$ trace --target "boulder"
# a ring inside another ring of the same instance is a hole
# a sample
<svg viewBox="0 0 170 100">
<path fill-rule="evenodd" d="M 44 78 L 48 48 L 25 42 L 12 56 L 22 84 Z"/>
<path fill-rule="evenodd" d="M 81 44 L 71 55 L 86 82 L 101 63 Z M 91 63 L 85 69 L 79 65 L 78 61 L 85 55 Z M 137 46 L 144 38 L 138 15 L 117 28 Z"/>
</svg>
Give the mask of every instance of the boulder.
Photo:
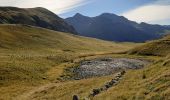
<svg viewBox="0 0 170 100">
<path fill-rule="evenodd" d="M 102 91 L 99 89 L 93 89 L 93 96 L 94 96 L 100 93 Z"/>
<path fill-rule="evenodd" d="M 73 98 L 73 100 L 79 100 L 77 95 L 74 95 Z"/>
</svg>

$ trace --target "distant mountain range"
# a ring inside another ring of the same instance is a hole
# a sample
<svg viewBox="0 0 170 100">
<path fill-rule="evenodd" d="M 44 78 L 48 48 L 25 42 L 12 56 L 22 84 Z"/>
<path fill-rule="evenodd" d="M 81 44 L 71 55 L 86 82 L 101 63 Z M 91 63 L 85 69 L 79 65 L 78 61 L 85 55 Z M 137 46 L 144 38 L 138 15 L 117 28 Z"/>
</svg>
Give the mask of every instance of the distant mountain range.
<svg viewBox="0 0 170 100">
<path fill-rule="evenodd" d="M 65 21 L 71 25 L 73 25 L 76 30 L 80 35 L 84 36 L 97 38 L 105 40 L 113 41 L 128 42 L 143 42 L 149 40 L 155 39 L 161 37 L 163 33 L 165 33 L 166 30 L 170 30 L 170 26 L 153 25 L 145 23 L 141 23 L 139 24 L 133 21 L 131 21 L 126 18 L 122 16 L 118 16 L 114 14 L 109 13 L 105 13 L 95 17 L 88 17 L 78 13 L 74 16 L 69 18 L 66 18 Z"/>
<path fill-rule="evenodd" d="M 166 25 L 163 26 L 159 25 L 153 25 L 145 23 L 141 23 L 139 24 L 133 21 L 131 21 L 126 18 L 122 16 L 118 16 L 114 14 L 108 13 L 104 13 L 98 16 L 94 17 L 89 17 L 82 15 L 78 13 L 74 16 L 69 18 L 63 19 L 57 16 L 57 15 L 50 11 L 44 8 L 39 7 L 35 8 L 26 8 L 6 7 L 0 7 L 0 24 L 24 24 L 41 27 L 57 31 L 65 32 L 82 35 L 83 36 L 91 37 L 100 39 L 112 41 L 127 42 L 143 42 L 149 40 L 160 38 L 163 34 L 169 30 L 170 30 L 170 26 Z"/>
<path fill-rule="evenodd" d="M 54 30 L 59 31 L 72 33 L 77 34 L 77 33 L 73 27 L 65 22 L 62 18 L 58 17 L 57 15 L 50 11 L 44 8 L 39 7 L 35 8 L 27 8 L 27 9 L 12 7 L 0 7 L 0 24 L 25 24 L 35 26 L 37 26 Z"/>
</svg>

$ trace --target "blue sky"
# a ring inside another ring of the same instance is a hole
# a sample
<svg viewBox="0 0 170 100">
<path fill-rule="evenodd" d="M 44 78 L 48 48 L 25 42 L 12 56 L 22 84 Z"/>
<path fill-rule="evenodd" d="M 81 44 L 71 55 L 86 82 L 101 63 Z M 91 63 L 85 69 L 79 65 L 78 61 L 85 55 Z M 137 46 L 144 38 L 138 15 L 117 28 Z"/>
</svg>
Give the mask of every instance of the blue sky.
<svg viewBox="0 0 170 100">
<path fill-rule="evenodd" d="M 55 13 L 61 17 L 66 18 L 66 17 L 70 17 L 77 13 L 80 13 L 87 16 L 91 16 L 91 17 L 99 15 L 102 13 L 113 13 L 119 15 L 124 16 L 130 20 L 138 22 L 145 22 L 153 24 L 155 24 L 170 25 L 170 0 L 0 0 L 0 6 L 11 6 L 23 8 L 43 7 L 48 9 Z"/>
<path fill-rule="evenodd" d="M 108 12 L 109 13 L 113 13 L 122 16 L 124 16 L 129 19 L 140 23 L 141 22 L 145 22 L 153 24 L 155 24 L 170 25 L 170 0 L 90 0 L 92 1 L 86 4 L 87 5 L 80 6 L 76 8 L 72 9 L 72 11 L 65 13 L 59 15 L 64 18 L 72 16 L 77 13 L 80 13 L 84 15 L 92 17 L 95 16 L 99 15 L 102 13 Z"/>
<path fill-rule="evenodd" d="M 105 12 L 114 13 L 119 15 L 120 14 L 129 10 L 131 10 L 137 8 L 137 7 L 145 5 L 151 3 L 156 0 L 91 0 L 91 2 L 87 3 L 87 4 L 73 9 L 72 11 L 64 13 L 65 14 L 60 14 L 60 16 L 64 17 L 68 17 L 72 16 L 77 13 L 81 13 L 81 14 L 89 16 L 95 16 Z"/>
<path fill-rule="evenodd" d="M 133 21 L 139 22 L 146 22 L 152 24 L 170 25 L 170 0 L 90 0 L 92 1 L 86 4 L 87 5 L 80 6 L 76 8 L 72 9 L 72 11 L 65 13 L 59 15 L 64 18 L 72 16 L 77 13 L 80 13 L 87 16 L 91 16 L 91 17 L 99 15 L 102 13 L 108 12 L 109 13 L 113 13 L 119 15 L 124 16 L 129 19 Z"/>
</svg>

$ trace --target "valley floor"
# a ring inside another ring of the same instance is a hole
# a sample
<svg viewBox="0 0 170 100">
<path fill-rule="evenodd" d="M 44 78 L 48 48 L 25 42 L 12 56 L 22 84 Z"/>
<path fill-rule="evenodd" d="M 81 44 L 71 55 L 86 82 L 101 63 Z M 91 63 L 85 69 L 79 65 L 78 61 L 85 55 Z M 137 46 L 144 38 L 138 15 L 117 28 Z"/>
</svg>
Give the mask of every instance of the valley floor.
<svg viewBox="0 0 170 100">
<path fill-rule="evenodd" d="M 97 100 L 145 100 L 169 100 L 170 90 L 170 55 L 162 56 L 143 56 L 135 55 L 134 51 L 132 55 L 126 54 L 126 52 L 135 47 L 142 44 L 130 43 L 121 43 L 109 42 L 96 39 L 89 38 L 68 34 L 30 26 L 16 25 L 0 25 L 0 91 L 0 100 L 72 100 L 73 95 L 77 95 L 81 99 L 87 98 L 92 91 L 101 87 L 117 77 L 115 73 L 107 75 L 98 77 L 94 77 L 79 79 L 75 79 L 72 77 L 76 74 L 69 70 L 80 65 L 82 61 L 98 59 L 103 58 L 111 58 L 142 59 L 151 62 L 143 68 L 136 70 L 127 70 L 125 74 L 122 76 L 117 85 L 112 86 L 106 90 L 102 91 L 90 99 Z M 128 67 L 132 64 L 123 59 L 123 64 L 124 62 L 128 63 Z M 132 61 L 139 62 L 134 60 Z"/>
<path fill-rule="evenodd" d="M 68 66 L 67 68 L 72 68 L 72 66 L 77 65 L 77 63 L 85 59 L 88 60 L 96 58 L 111 57 L 116 58 L 127 57 L 125 58 L 145 59 L 153 62 L 153 64 L 151 64 L 142 69 L 134 70 L 128 70 L 118 84 L 112 87 L 107 90 L 103 91 L 98 95 L 90 99 L 99 100 L 115 100 L 113 99 L 120 100 L 128 99 L 135 100 L 141 100 L 145 99 L 156 100 L 168 100 L 169 98 L 170 91 L 168 87 L 170 86 L 170 75 L 169 62 L 168 64 L 163 66 L 162 63 L 163 65 L 162 59 L 166 59 L 165 58 L 152 56 L 137 56 L 122 54 L 106 54 L 108 55 L 104 55 L 88 56 L 87 57 L 80 59 L 75 59 L 75 62 L 71 64 L 70 62 L 68 63 L 63 63 L 58 65 L 58 67 L 60 66 L 64 66 L 64 69 Z M 31 85 L 30 83 L 28 84 L 20 82 L 19 84 L 14 85 L 10 85 L 6 87 L 1 87 L 1 95 L 1 99 L 30 100 L 45 100 L 43 99 L 52 100 L 72 100 L 73 95 L 77 95 L 81 99 L 87 98 L 89 94 L 94 90 L 92 89 L 96 89 L 102 86 L 111 80 L 115 77 L 115 74 L 106 76 L 96 77 L 79 80 L 64 80 L 66 79 L 70 77 L 71 77 L 72 73 L 68 74 L 69 73 L 63 72 L 57 79 L 50 82 L 45 79 L 43 80 L 41 84 L 35 82 Z M 51 79 L 56 78 L 58 73 L 55 71 L 59 69 L 56 67 L 53 68 L 46 73 L 51 73 Z"/>
</svg>

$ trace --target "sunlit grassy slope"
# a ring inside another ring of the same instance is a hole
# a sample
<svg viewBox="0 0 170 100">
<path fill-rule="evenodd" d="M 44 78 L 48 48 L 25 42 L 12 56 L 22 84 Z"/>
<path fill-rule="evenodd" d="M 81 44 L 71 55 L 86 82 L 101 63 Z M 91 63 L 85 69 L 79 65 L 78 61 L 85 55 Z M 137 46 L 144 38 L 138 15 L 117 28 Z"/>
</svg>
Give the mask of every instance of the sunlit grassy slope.
<svg viewBox="0 0 170 100">
<path fill-rule="evenodd" d="M 111 49 L 108 48 L 115 48 L 112 51 L 116 51 L 116 50 L 120 51 L 120 48 L 124 49 L 123 46 L 112 42 L 108 42 L 95 39 L 88 38 L 72 35 L 67 33 L 63 33 L 49 30 L 41 28 L 34 27 L 25 25 L 0 25 L 0 43 L 1 43 L 0 47 L 6 49 L 12 49 L 12 50 L 21 48 L 19 49 L 21 50 L 32 49 L 34 50 L 41 49 L 41 51 L 45 50 L 46 51 L 52 51 L 55 49 L 60 50 L 60 52 L 65 51 L 71 52 L 78 51 L 94 51 L 98 50 L 98 52 L 102 52 L 105 50 L 109 49 L 108 51 L 111 51 Z M 129 45 L 125 46 L 128 47 L 128 46 Z"/>
<path fill-rule="evenodd" d="M 166 53 L 166 56 L 163 56 L 165 52 L 169 52 L 168 51 L 161 49 L 164 47 L 158 49 L 161 51 L 165 51 L 158 53 L 162 56 L 146 56 L 146 54 L 134 55 L 111 55 L 109 56 L 116 57 L 124 57 L 148 59 L 148 60 L 152 61 L 151 64 L 142 69 L 138 70 L 131 70 L 127 71 L 123 78 L 118 85 L 114 86 L 106 91 L 104 91 L 98 95 L 93 98 L 93 100 L 169 100 L 170 98 L 170 57 L 169 53 Z M 71 100 L 73 95 L 78 95 L 82 100 L 87 97 L 92 90 L 93 89 L 98 88 L 107 82 L 111 80 L 114 76 L 112 75 L 110 76 L 100 77 L 96 78 L 81 80 L 66 82 L 62 83 L 58 83 L 54 85 L 50 84 L 46 87 L 41 87 L 37 88 L 38 90 L 33 89 L 33 91 L 29 92 L 29 95 L 22 95 L 21 98 L 25 98 L 34 100 L 47 98 L 53 100 L 57 99 L 64 100 L 68 99 Z M 155 43 L 155 41 L 154 41 L 147 43 L 143 46 L 142 47 L 146 49 L 149 44 Z M 168 36 L 163 39 L 157 41 L 161 41 L 168 38 Z M 157 46 L 164 45 L 166 44 L 157 44 Z M 168 49 L 170 45 L 166 45 Z M 154 46 L 151 48 L 153 49 L 156 47 Z M 148 52 L 150 52 L 149 49 Z"/>
<path fill-rule="evenodd" d="M 153 64 L 143 69 L 135 71 L 128 71 L 122 81 L 116 86 L 112 88 L 107 91 L 100 94 L 95 97 L 94 100 L 169 100 L 170 98 L 170 58 L 166 57 L 168 58 L 163 58 L 159 60 Z"/>
<path fill-rule="evenodd" d="M 120 43 L 108 42 L 96 39 L 89 38 L 73 35 L 72 34 L 53 31 L 41 28 L 24 25 L 0 25 L 0 91 L 0 99 L 10 99 L 15 97 L 40 85 L 46 84 L 46 83 L 58 81 L 57 79 L 62 75 L 65 68 L 71 66 L 75 64 L 74 62 L 80 60 L 85 58 L 83 57 L 93 56 L 101 54 L 118 53 L 126 51 L 139 44 L 127 43 Z"/>
<path fill-rule="evenodd" d="M 88 79 L 67 81 L 61 80 L 63 75 L 70 76 L 63 70 L 69 67 L 74 66 L 80 61 L 86 59 L 90 59 L 98 57 L 108 56 L 117 57 L 124 57 L 137 58 L 148 59 L 154 62 L 147 66 L 143 69 L 137 70 L 128 70 L 119 84 L 105 91 L 98 95 L 93 98 L 95 100 L 159 100 L 169 100 L 170 90 L 170 69 L 169 40 L 169 36 L 165 37 L 165 38 L 147 43 L 141 46 L 137 46 L 141 44 L 127 43 L 122 43 L 108 42 L 100 40 L 78 36 L 67 33 L 63 33 L 40 28 L 30 26 L 20 25 L 0 25 L 0 91 L 0 99 L 7 100 L 40 100 L 44 99 L 55 100 L 72 100 L 72 96 L 76 94 L 82 99 L 88 96 L 92 89 L 100 87 L 107 82 L 114 78 L 114 75 L 92 78 Z M 143 47 L 148 49 L 144 49 L 145 53 L 140 53 L 140 55 L 136 55 L 120 54 L 121 53 L 129 50 L 130 54 L 139 54 L 138 52 L 143 52 Z M 118 54 L 112 54 L 117 52 Z"/>
<path fill-rule="evenodd" d="M 149 42 L 143 45 L 138 47 L 131 50 L 130 51 L 129 53 L 132 54 L 147 55 L 163 56 L 165 56 L 170 53 L 170 35 L 168 35 L 163 38 L 158 40 L 152 41 Z"/>
<path fill-rule="evenodd" d="M 143 69 L 135 71 L 131 71 L 127 72 L 125 76 L 121 82 L 116 86 L 110 89 L 106 92 L 104 92 L 94 98 L 94 100 L 107 100 L 105 99 L 112 100 L 158 100 L 170 100 L 170 36 L 168 35 L 163 38 L 158 40 L 152 41 L 143 45 L 133 49 L 134 50 L 130 50 L 130 54 L 135 54 L 142 55 L 146 57 L 150 56 L 150 58 L 155 60 L 152 64 L 148 66 Z M 153 57 L 151 57 L 152 54 Z M 128 55 L 131 56 L 133 55 Z"/>
</svg>

